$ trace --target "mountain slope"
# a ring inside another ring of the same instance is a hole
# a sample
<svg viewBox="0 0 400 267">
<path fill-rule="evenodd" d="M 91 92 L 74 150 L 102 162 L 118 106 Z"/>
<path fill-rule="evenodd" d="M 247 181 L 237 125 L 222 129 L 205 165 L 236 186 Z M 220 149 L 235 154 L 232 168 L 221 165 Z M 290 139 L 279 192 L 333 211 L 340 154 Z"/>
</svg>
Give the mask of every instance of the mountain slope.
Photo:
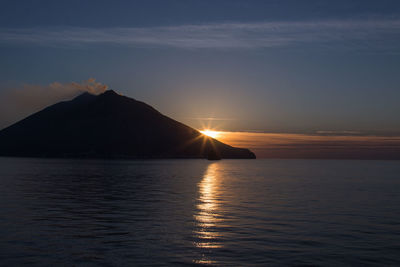
<svg viewBox="0 0 400 267">
<path fill-rule="evenodd" d="M 235 148 L 203 135 L 198 131 L 163 115 L 147 104 L 118 94 L 110 89 L 104 93 L 97 96 L 85 93 L 69 101 L 61 102 L 46 108 L 0 131 L 0 155 L 6 156 L 71 157 L 109 158 L 206 158 L 210 153 L 225 158 L 255 158 L 254 154 L 247 149 Z"/>
</svg>

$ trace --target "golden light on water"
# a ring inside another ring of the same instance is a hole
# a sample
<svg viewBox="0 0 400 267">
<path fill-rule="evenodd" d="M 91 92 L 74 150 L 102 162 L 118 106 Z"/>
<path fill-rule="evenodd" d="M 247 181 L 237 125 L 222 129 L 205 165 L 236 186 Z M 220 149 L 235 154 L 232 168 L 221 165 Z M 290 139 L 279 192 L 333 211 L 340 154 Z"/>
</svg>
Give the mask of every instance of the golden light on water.
<svg viewBox="0 0 400 267">
<path fill-rule="evenodd" d="M 221 237 L 219 232 L 214 230 L 223 219 L 219 211 L 220 207 L 219 194 L 219 190 L 220 182 L 218 178 L 218 163 L 214 163 L 209 165 L 203 178 L 198 185 L 199 189 L 199 196 L 197 208 L 198 212 L 194 216 L 199 229 L 194 234 L 200 240 L 194 244 L 198 247 L 210 249 L 211 248 L 219 248 L 223 245 L 216 240 Z"/>
<path fill-rule="evenodd" d="M 213 130 L 208 129 L 204 129 L 204 130 L 199 131 L 203 134 L 213 138 L 218 138 L 221 134 L 221 132 Z"/>
</svg>

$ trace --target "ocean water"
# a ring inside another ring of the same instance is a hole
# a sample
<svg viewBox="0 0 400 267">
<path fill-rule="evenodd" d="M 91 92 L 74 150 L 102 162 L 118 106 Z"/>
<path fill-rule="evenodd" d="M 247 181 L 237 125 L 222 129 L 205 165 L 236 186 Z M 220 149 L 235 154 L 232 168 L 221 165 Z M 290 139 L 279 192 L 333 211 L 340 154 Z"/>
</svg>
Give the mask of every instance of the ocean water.
<svg viewBox="0 0 400 267">
<path fill-rule="evenodd" d="M 139 161 L 0 158 L 0 265 L 7 266 L 60 266 L 147 266 L 209 265 L 214 266 L 280 266 L 284 265 L 361 266 L 400 266 L 400 161 L 310 160 L 225 160 L 212 162 L 205 160 L 157 160 Z"/>
</svg>

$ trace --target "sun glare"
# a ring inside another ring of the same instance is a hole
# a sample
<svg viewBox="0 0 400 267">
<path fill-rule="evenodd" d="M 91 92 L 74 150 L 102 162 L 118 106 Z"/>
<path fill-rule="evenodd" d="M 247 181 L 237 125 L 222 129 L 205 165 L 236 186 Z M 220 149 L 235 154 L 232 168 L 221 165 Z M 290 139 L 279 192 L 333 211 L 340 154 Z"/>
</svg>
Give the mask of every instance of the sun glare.
<svg viewBox="0 0 400 267">
<path fill-rule="evenodd" d="M 218 137 L 220 133 L 218 131 L 208 130 L 210 129 L 206 129 L 201 131 L 199 131 L 203 134 L 213 138 L 217 138 Z"/>
</svg>

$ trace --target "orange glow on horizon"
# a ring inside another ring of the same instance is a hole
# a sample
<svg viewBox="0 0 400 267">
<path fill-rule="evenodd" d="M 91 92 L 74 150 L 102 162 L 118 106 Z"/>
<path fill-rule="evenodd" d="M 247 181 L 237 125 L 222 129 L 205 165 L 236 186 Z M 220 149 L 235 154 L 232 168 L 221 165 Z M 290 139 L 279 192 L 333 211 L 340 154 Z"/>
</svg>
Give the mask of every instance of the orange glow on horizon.
<svg viewBox="0 0 400 267">
<path fill-rule="evenodd" d="M 276 133 L 240 132 L 218 131 L 219 136 L 218 140 L 226 144 L 236 147 L 247 148 L 251 150 L 260 158 L 353 158 L 357 159 L 366 158 L 370 159 L 381 158 L 397 159 L 400 151 L 400 136 L 386 136 L 339 134 L 320 134 Z"/>
<path fill-rule="evenodd" d="M 222 132 L 213 130 L 207 129 L 203 129 L 205 130 L 201 130 L 200 132 L 205 135 L 210 137 L 215 138 L 219 137 L 222 134 L 220 133 Z"/>
</svg>

